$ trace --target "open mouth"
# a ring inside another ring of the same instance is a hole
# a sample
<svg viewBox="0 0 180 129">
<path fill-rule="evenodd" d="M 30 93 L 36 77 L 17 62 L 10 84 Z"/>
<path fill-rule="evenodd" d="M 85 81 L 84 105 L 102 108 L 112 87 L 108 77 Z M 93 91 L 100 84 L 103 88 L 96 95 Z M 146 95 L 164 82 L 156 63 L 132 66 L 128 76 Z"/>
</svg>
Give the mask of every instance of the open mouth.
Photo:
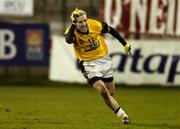
<svg viewBox="0 0 180 129">
<path fill-rule="evenodd" d="M 84 25 L 82 26 L 81 27 L 82 32 L 83 31 L 87 31 L 87 27 L 88 26 Z"/>
</svg>

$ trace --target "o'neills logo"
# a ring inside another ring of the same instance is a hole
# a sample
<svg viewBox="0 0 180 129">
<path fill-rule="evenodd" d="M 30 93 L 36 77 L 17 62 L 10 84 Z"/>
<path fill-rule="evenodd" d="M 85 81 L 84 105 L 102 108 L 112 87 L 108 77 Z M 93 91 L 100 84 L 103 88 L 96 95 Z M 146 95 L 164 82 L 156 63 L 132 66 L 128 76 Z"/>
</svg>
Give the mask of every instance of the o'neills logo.
<svg viewBox="0 0 180 129">
<path fill-rule="evenodd" d="M 180 0 L 101 0 L 100 16 L 102 20 L 106 22 L 110 25 L 117 29 L 118 31 L 123 32 L 128 35 L 129 34 L 134 34 L 135 36 L 140 35 L 138 36 L 144 38 L 144 36 L 150 38 L 154 37 L 161 38 L 168 38 L 179 38 L 180 36 Z"/>
</svg>

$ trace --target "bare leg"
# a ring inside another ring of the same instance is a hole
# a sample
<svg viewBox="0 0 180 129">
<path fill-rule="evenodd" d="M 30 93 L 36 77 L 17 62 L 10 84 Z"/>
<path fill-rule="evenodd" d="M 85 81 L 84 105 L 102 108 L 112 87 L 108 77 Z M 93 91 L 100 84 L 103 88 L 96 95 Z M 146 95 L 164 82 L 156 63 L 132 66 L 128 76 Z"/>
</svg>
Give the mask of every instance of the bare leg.
<svg viewBox="0 0 180 129">
<path fill-rule="evenodd" d="M 93 86 L 101 95 L 106 103 L 117 115 L 117 116 L 121 118 L 124 124 L 129 124 L 130 122 L 126 113 L 122 110 L 117 102 L 113 97 L 112 95 L 114 94 L 114 89 L 115 91 L 114 83 L 112 82 L 108 83 L 107 82 L 105 86 L 105 83 L 103 81 L 99 80 L 95 82 Z"/>
<path fill-rule="evenodd" d="M 119 105 L 116 100 L 112 97 L 110 93 L 106 87 L 103 81 L 99 80 L 95 82 L 93 86 L 101 95 L 105 101 L 108 106 L 114 111 L 116 111 L 119 107 Z"/>
<path fill-rule="evenodd" d="M 110 82 L 104 82 L 104 83 L 110 94 L 112 97 L 115 93 L 115 88 L 114 81 Z"/>
</svg>

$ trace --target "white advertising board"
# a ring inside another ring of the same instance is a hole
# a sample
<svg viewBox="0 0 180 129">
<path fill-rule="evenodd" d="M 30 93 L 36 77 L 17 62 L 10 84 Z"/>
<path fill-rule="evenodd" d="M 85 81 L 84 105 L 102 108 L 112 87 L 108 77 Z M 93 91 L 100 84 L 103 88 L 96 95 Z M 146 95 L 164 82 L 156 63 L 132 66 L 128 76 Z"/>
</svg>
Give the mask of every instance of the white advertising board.
<svg viewBox="0 0 180 129">
<path fill-rule="evenodd" d="M 33 0 L 1 0 L 0 5 L 0 15 L 4 15 L 15 16 L 13 15 L 18 16 L 33 16 L 34 10 Z"/>
<path fill-rule="evenodd" d="M 112 58 L 114 67 L 114 78 L 116 83 L 120 83 L 133 85 L 150 84 L 157 85 L 155 84 L 164 85 L 180 85 L 180 45 L 179 41 L 165 40 L 131 40 L 130 43 L 132 45 L 133 53 L 131 57 L 126 55 L 121 44 L 115 39 L 106 39 L 109 47 L 109 53 Z M 50 70 L 49 79 L 59 81 L 76 82 L 85 83 L 86 81 L 77 66 L 77 60 L 74 54 L 72 46 L 66 43 L 64 37 L 53 36 L 52 39 L 53 40 L 52 45 L 50 61 Z"/>
</svg>

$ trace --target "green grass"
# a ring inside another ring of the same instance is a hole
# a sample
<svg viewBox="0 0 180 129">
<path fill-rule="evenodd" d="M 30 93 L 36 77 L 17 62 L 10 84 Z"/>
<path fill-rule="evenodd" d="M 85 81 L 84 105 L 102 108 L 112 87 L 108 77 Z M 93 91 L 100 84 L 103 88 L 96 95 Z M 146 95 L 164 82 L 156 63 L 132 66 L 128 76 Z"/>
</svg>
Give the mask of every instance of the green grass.
<svg viewBox="0 0 180 129">
<path fill-rule="evenodd" d="M 93 88 L 85 85 L 77 86 L 77 84 L 74 86 L 68 86 L 64 84 L 64 86 L 5 86 L 0 86 L 0 129 L 180 129 L 180 88 L 169 88 L 153 87 L 149 88 L 145 87 L 141 88 L 141 87 L 136 88 L 130 87 L 121 87 L 116 88 L 116 93 L 115 97 L 129 115 L 131 119 L 132 123 L 128 125 L 123 125 L 120 120 L 116 116 L 105 104 L 103 100 Z"/>
</svg>

